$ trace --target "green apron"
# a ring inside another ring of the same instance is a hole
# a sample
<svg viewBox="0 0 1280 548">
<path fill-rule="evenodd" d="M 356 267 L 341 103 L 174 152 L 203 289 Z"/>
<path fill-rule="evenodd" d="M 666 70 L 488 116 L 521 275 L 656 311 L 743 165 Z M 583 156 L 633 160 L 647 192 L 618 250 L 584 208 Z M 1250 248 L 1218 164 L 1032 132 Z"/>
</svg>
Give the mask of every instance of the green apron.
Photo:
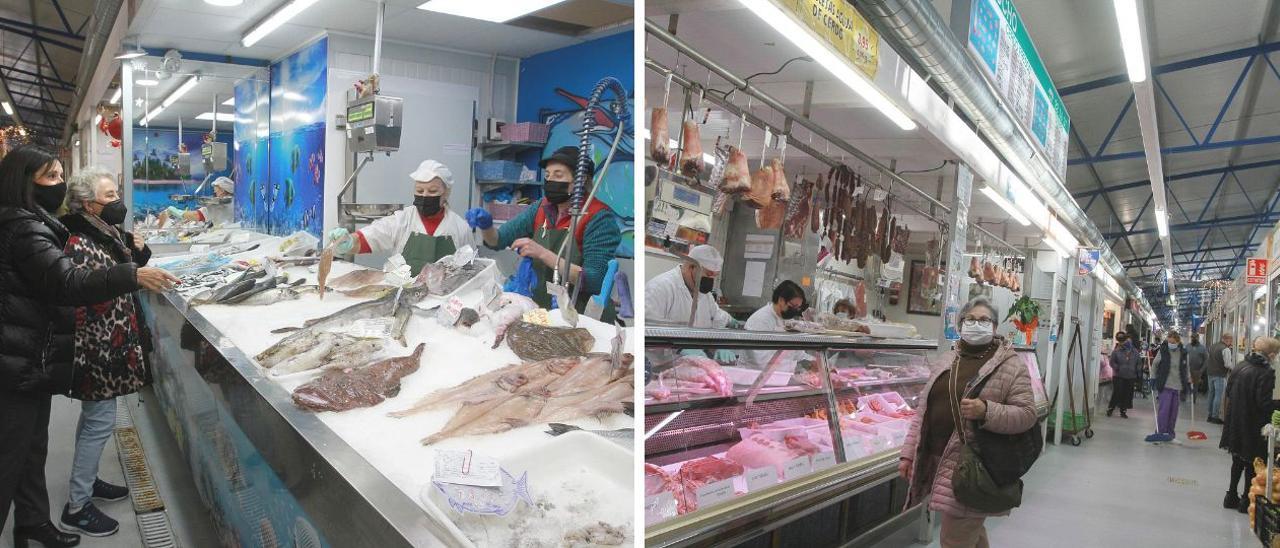
<svg viewBox="0 0 1280 548">
<path fill-rule="evenodd" d="M 552 297 L 547 291 L 546 284 L 553 279 L 554 269 L 539 261 L 533 261 L 534 271 L 537 279 L 532 291 L 532 300 L 541 307 L 550 309 Z M 544 248 L 554 252 L 558 250 L 568 234 L 568 229 L 534 228 L 533 241 Z M 613 323 L 616 316 L 616 312 L 610 299 L 600 319 L 604 323 Z M 585 312 L 587 300 L 592 296 L 583 291 L 578 297 L 575 309 L 580 313 Z M 575 249 L 575 257 L 581 258 L 581 249 L 579 245 Z M 574 288 L 569 286 L 568 290 L 571 296 Z"/>
<path fill-rule="evenodd" d="M 412 233 L 409 237 L 401 253 L 406 262 L 411 268 L 411 275 L 416 277 L 425 265 L 436 262 L 440 258 L 453 254 L 457 249 L 451 236 L 433 236 L 421 233 Z"/>
</svg>

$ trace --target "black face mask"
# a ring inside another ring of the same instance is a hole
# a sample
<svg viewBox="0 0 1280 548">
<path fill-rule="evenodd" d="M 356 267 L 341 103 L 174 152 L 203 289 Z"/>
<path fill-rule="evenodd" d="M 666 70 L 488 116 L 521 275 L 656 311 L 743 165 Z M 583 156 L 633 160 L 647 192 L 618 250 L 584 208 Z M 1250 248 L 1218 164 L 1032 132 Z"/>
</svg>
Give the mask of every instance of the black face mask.
<svg viewBox="0 0 1280 548">
<path fill-rule="evenodd" d="M 34 191 L 34 201 L 47 212 L 52 213 L 56 211 L 62 204 L 67 191 L 67 186 L 65 182 L 50 186 L 36 185 Z"/>
<path fill-rule="evenodd" d="M 570 197 L 570 183 L 566 182 L 552 181 L 547 181 L 544 185 L 544 194 L 547 201 L 553 204 L 559 205 L 568 201 Z"/>
<path fill-rule="evenodd" d="M 118 225 L 124 222 L 128 211 L 121 198 L 104 205 L 98 215 L 103 221 L 110 225 Z"/>
<path fill-rule="evenodd" d="M 699 291 L 703 294 L 707 294 L 711 292 L 714 288 L 715 279 L 710 277 L 705 277 L 705 276 L 700 279 L 699 286 Z"/>
<path fill-rule="evenodd" d="M 804 306 L 798 309 L 791 308 L 790 306 L 784 305 L 783 312 L 782 310 L 781 317 L 785 320 L 789 320 L 799 318 L 803 312 L 806 307 Z"/>
<path fill-rule="evenodd" d="M 442 208 L 442 196 L 420 196 L 415 196 L 414 203 L 420 213 L 424 216 L 431 216 L 437 214 Z"/>
</svg>

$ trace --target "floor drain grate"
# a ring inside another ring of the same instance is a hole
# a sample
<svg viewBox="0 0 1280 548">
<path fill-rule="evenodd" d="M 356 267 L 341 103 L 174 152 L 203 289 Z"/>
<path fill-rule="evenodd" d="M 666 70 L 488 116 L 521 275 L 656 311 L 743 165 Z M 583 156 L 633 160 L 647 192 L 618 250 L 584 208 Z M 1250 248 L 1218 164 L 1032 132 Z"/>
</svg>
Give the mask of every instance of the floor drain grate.
<svg viewBox="0 0 1280 548">
<path fill-rule="evenodd" d="M 134 427 L 132 417 L 126 398 L 122 397 L 116 398 L 117 406 L 115 429 Z"/>
<path fill-rule="evenodd" d="M 126 480 L 132 496 L 135 511 L 139 514 L 163 510 L 164 506 L 156 489 L 145 458 L 140 440 L 135 429 L 131 427 L 116 430 L 116 440 L 121 462 Z"/>
<path fill-rule="evenodd" d="M 139 514 L 137 518 L 141 533 L 141 539 L 145 548 L 176 548 L 178 545 L 172 533 L 172 528 L 165 511 Z"/>
</svg>

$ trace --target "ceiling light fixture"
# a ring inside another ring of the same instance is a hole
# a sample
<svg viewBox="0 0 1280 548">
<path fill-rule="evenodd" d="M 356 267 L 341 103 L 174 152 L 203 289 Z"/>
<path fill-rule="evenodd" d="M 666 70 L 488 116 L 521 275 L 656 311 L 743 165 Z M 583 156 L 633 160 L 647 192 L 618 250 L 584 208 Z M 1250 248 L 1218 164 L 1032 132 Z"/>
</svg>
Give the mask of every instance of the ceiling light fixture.
<svg viewBox="0 0 1280 548">
<path fill-rule="evenodd" d="M 907 131 L 913 130 L 917 127 L 915 122 L 876 87 L 872 81 L 837 54 L 830 47 L 819 40 L 812 31 L 798 22 L 789 14 L 782 10 L 770 0 L 737 0 L 782 36 L 789 40 L 861 97 L 873 106 L 900 128 Z"/>
<path fill-rule="evenodd" d="M 142 76 L 135 80 L 135 84 L 139 86 L 148 87 L 153 87 L 159 85 L 159 79 L 153 76 L 149 76 L 145 71 Z"/>
<path fill-rule="evenodd" d="M 109 101 L 111 105 L 112 104 L 118 104 L 121 99 L 122 95 L 122 87 L 115 88 L 115 90 Z"/>
<path fill-rule="evenodd" d="M 1155 213 L 1158 233 L 1161 239 L 1168 238 L 1169 234 L 1168 215 L 1164 210 L 1156 209 Z"/>
<path fill-rule="evenodd" d="M 147 55 L 147 52 L 135 41 L 134 49 L 130 50 L 121 50 L 115 57 L 115 59 L 123 60 L 139 58 Z"/>
<path fill-rule="evenodd" d="M 419 5 L 417 9 L 498 23 L 503 23 L 563 2 L 566 0 L 492 0 L 485 2 L 478 2 L 474 0 L 430 0 Z"/>
<path fill-rule="evenodd" d="M 1137 0 L 1114 0 L 1114 4 L 1121 42 L 1130 82 L 1144 82 L 1147 78 L 1147 66 L 1143 47 L 1143 35 L 1141 31 Z"/>
<path fill-rule="evenodd" d="M 244 0 L 204 0 L 205 3 L 211 5 L 219 7 L 232 7 L 237 6 L 242 4 Z"/>
<path fill-rule="evenodd" d="M 232 97 L 222 103 L 221 104 L 225 106 L 233 106 L 235 105 L 235 101 L 234 97 Z"/>
<path fill-rule="evenodd" d="M 217 121 L 232 122 L 236 121 L 236 116 L 232 113 L 217 113 Z M 196 116 L 196 120 L 212 120 L 214 115 L 212 112 L 205 112 Z"/>
<path fill-rule="evenodd" d="M 199 76 L 192 76 L 186 80 L 183 84 L 162 101 L 162 106 L 167 108 L 177 101 L 197 85 L 199 80 Z"/>
<path fill-rule="evenodd" d="M 95 127 L 99 125 L 103 119 L 101 114 L 96 114 L 93 120 L 93 124 Z"/>
<path fill-rule="evenodd" d="M 250 47 L 305 10 L 315 4 L 319 0 L 289 0 L 255 25 L 242 37 L 241 42 L 244 47 Z"/>
<path fill-rule="evenodd" d="M 1009 201 L 997 192 L 991 187 L 985 185 L 981 188 L 981 192 L 1007 212 L 1010 216 L 1020 224 L 1027 227 L 1031 224 L 1029 219 L 1024 215 Z"/>
<path fill-rule="evenodd" d="M 1 103 L 0 102 L 0 106 L 2 106 L 5 113 L 10 116 L 14 116 L 14 112 L 11 102 L 5 101 Z"/>
</svg>

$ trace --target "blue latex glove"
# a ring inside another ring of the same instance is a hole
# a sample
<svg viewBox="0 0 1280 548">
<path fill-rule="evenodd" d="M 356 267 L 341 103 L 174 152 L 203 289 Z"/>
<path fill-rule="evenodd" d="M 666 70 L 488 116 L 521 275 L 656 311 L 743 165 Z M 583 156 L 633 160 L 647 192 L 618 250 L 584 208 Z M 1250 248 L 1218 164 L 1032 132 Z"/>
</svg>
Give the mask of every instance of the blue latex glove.
<svg viewBox="0 0 1280 548">
<path fill-rule="evenodd" d="M 731 364 L 737 362 L 737 357 L 736 353 L 730 350 L 721 349 L 715 352 L 714 359 L 718 362 L 724 364 Z"/>
<path fill-rule="evenodd" d="M 345 255 L 350 253 L 354 248 L 355 239 L 346 228 L 339 227 L 332 230 L 328 233 L 326 246 L 332 244 L 336 253 Z"/>
<path fill-rule="evenodd" d="M 745 322 L 740 321 L 732 318 L 726 327 L 732 329 L 739 329 L 737 330 L 745 329 Z"/>
<path fill-rule="evenodd" d="M 520 262 L 515 273 L 509 278 L 504 286 L 504 291 L 508 292 L 517 293 L 528 297 L 532 297 L 532 289 L 537 280 L 533 267 L 532 258 L 525 257 Z"/>
<path fill-rule="evenodd" d="M 492 215 L 483 208 L 478 207 L 470 209 L 466 212 L 465 217 L 468 224 L 471 228 L 485 230 L 491 228 L 494 223 Z"/>
<path fill-rule="evenodd" d="M 180 221 L 185 211 L 174 206 L 169 206 L 165 211 L 168 213 L 169 217 Z"/>
</svg>

